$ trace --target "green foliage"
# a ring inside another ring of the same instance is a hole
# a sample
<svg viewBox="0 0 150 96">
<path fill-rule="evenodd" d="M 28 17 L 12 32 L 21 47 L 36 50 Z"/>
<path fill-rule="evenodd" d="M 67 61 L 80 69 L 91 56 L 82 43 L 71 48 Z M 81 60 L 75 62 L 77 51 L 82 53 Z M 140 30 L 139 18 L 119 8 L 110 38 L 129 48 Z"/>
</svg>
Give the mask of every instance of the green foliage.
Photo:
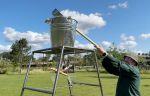
<svg viewBox="0 0 150 96">
<path fill-rule="evenodd" d="M 26 39 L 24 38 L 23 38 L 19 40 L 14 41 L 16 42 L 12 44 L 11 49 L 12 49 L 11 54 L 12 54 L 14 58 L 13 57 L 14 62 L 20 62 L 20 59 L 22 59 L 29 54 L 29 52 L 31 48 L 32 47 L 28 46 L 28 43 Z"/>
<path fill-rule="evenodd" d="M 17 66 L 19 62 L 20 68 L 21 69 L 22 66 L 22 64 L 27 64 L 27 63 L 29 59 L 29 55 L 31 47 L 29 46 L 28 45 L 28 41 L 24 38 L 23 38 L 19 40 L 14 41 L 16 42 L 14 43 L 13 43 L 11 47 L 12 51 L 9 53 L 11 54 L 13 58 L 12 61 L 14 63 L 11 63 L 15 66 L 13 67 L 17 67 Z M 22 71 L 20 69 L 20 72 Z"/>
<path fill-rule="evenodd" d="M 11 52 L 2 52 L 1 54 L 0 52 L 0 57 L 7 60 L 12 60 L 13 58 L 13 56 L 9 53 Z"/>
<path fill-rule="evenodd" d="M 7 71 L 7 62 L 3 60 L 0 60 L 0 74 L 5 74 Z"/>
<path fill-rule="evenodd" d="M 107 52 L 113 56 L 114 57 L 120 60 L 123 60 L 124 55 L 126 54 L 126 50 L 123 50 L 116 47 L 114 43 L 112 43 L 112 47 L 111 45 L 107 50 Z"/>
<path fill-rule="evenodd" d="M 140 56 L 139 55 L 138 60 L 139 64 L 145 64 L 145 60 L 146 61 L 144 57 Z"/>
<path fill-rule="evenodd" d="M 95 53 L 92 52 L 92 53 L 85 55 L 84 55 L 83 59 L 85 67 L 86 66 L 93 66 L 94 68 L 95 64 Z M 97 56 L 99 56 L 98 54 Z"/>
<path fill-rule="evenodd" d="M 48 57 L 40 57 L 40 59 L 39 57 L 37 61 L 42 62 L 47 62 L 48 61 Z"/>
<path fill-rule="evenodd" d="M 53 61 L 50 62 L 50 67 L 52 67 L 56 66 L 57 62 Z"/>
<path fill-rule="evenodd" d="M 126 52 L 126 50 L 123 50 L 116 47 L 114 43 L 112 43 L 112 46 L 111 46 L 107 49 L 106 50 L 109 55 L 111 55 L 116 58 L 120 60 L 123 60 L 123 58 Z M 103 59 L 101 58 L 104 58 L 100 55 L 99 54 L 99 53 L 96 49 L 97 59 L 98 57 L 98 62 L 101 66 L 101 63 Z"/>
</svg>

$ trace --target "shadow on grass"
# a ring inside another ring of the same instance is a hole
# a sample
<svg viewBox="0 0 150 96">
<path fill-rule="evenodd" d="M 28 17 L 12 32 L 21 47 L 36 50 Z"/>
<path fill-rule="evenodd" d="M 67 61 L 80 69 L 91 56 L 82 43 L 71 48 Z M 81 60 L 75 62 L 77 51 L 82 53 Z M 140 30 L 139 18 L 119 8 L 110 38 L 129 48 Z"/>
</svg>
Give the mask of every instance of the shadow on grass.
<svg viewBox="0 0 150 96">
<path fill-rule="evenodd" d="M 116 76 L 100 76 L 100 78 L 104 78 L 111 79 L 115 79 L 119 77 Z M 141 79 L 150 79 L 150 77 L 141 77 Z M 97 78 L 97 76 L 87 76 L 85 77 Z"/>
<path fill-rule="evenodd" d="M 116 76 L 100 76 L 100 78 L 104 78 L 111 79 L 115 79 L 119 77 Z M 96 78 L 98 77 L 96 76 L 86 76 L 84 77 Z"/>
<path fill-rule="evenodd" d="M 113 79 L 117 79 L 119 77 L 117 76 L 100 76 L 100 78 Z M 86 76 L 84 77 L 96 78 L 98 77 L 96 76 Z M 141 77 L 141 79 L 150 79 L 150 77 Z"/>
<path fill-rule="evenodd" d="M 141 85 L 145 87 L 150 87 L 150 85 Z"/>
<path fill-rule="evenodd" d="M 150 79 L 150 77 L 141 77 L 141 79 Z"/>
</svg>

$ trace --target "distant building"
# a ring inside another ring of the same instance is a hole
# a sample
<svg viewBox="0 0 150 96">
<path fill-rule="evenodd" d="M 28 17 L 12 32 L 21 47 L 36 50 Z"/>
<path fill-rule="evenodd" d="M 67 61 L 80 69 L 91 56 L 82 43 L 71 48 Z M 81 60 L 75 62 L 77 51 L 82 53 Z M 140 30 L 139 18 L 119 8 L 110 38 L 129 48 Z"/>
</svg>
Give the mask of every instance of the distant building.
<svg viewBox="0 0 150 96">
<path fill-rule="evenodd" d="M 150 65 L 150 50 L 149 53 L 138 53 L 138 55 L 143 57 L 145 59 L 145 63 L 149 65 Z"/>
</svg>

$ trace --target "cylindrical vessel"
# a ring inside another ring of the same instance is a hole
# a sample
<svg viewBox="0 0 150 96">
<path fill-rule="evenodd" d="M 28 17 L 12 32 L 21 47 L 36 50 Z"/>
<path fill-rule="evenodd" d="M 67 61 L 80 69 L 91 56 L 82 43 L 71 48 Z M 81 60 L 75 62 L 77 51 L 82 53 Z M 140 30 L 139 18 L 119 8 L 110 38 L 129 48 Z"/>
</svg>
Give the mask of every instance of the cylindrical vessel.
<svg viewBox="0 0 150 96">
<path fill-rule="evenodd" d="M 67 46 L 74 47 L 75 35 L 77 23 L 77 21 L 71 18 L 67 18 L 62 16 L 58 17 L 55 17 L 51 19 L 51 24 L 50 22 L 51 28 L 51 33 L 50 31 L 51 37 L 51 41 L 52 47 Z"/>
</svg>

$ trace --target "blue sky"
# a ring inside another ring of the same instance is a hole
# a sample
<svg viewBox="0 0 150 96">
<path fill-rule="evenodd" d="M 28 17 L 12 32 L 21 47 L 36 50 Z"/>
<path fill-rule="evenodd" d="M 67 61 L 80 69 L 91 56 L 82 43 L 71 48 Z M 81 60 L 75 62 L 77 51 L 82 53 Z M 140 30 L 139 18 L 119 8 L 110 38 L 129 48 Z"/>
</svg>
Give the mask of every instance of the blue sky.
<svg viewBox="0 0 150 96">
<path fill-rule="evenodd" d="M 44 48 L 51 47 L 50 41 L 49 30 L 49 26 L 44 23 L 45 19 L 50 17 L 51 19 L 52 15 L 51 12 L 56 8 L 62 12 L 66 16 L 71 16 L 78 21 L 78 29 L 79 29 L 97 43 L 103 45 L 106 49 L 108 46 L 112 46 L 113 41 L 118 48 L 131 50 L 137 52 L 150 52 L 150 12 L 149 13 L 150 5 L 150 1 L 148 0 L 91 0 L 36 0 L 0 0 L 0 13 L 1 11 L 0 20 L 0 33 L 1 31 L 0 39 L 1 37 L 0 44 L 0 52 L 6 51 L 10 50 L 10 47 L 13 42 L 21 38 L 27 38 L 30 44 L 33 48 L 33 50 Z M 77 35 L 75 43 L 76 47 L 84 47 L 93 48 L 92 44 L 91 44 L 81 36 Z"/>
</svg>

